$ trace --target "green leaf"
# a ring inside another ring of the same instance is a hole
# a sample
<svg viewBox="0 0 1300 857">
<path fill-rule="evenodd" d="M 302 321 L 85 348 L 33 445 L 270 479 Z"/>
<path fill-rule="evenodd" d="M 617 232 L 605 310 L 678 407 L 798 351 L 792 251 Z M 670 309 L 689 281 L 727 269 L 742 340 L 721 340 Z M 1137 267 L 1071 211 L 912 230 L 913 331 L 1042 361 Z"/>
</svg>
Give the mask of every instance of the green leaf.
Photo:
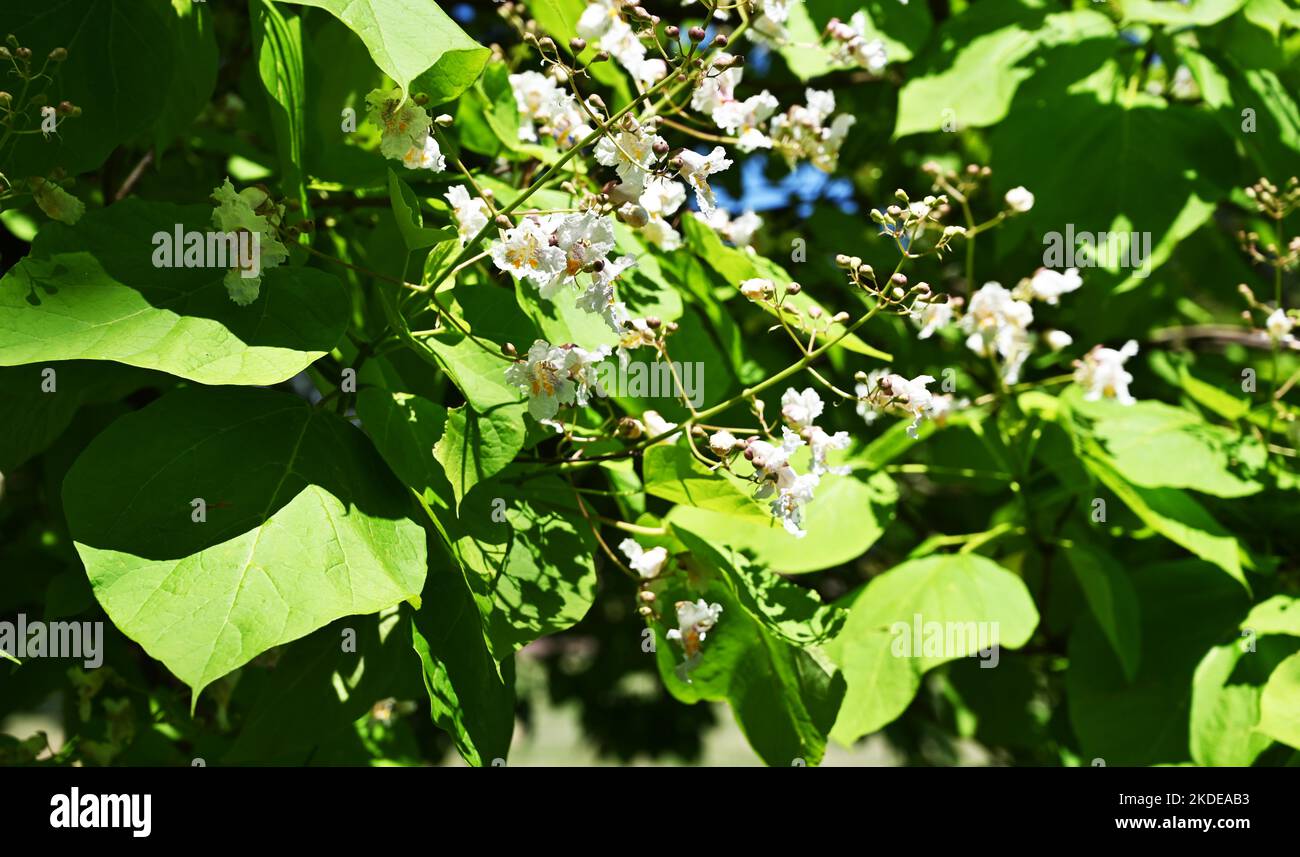
<svg viewBox="0 0 1300 857">
<path fill-rule="evenodd" d="M 1249 591 L 1250 587 L 1242 567 L 1242 549 L 1235 537 L 1226 530 L 1198 503 L 1184 492 L 1170 488 L 1145 488 L 1133 485 L 1123 478 L 1103 456 L 1095 451 L 1095 444 L 1093 451 L 1083 456 L 1085 466 L 1132 511 L 1153 530 L 1196 555 L 1217 565 Z"/>
<path fill-rule="evenodd" d="M 460 754 L 470 765 L 481 766 L 507 759 L 514 728 L 514 702 L 512 661 L 499 666 L 490 653 L 474 601 L 459 568 L 452 566 L 433 570 L 427 579 L 422 607 L 413 619 L 412 632 L 415 650 L 420 659 L 434 722 L 451 736 Z"/>
<path fill-rule="evenodd" d="M 364 41 L 375 63 L 406 92 L 421 92 L 430 96 L 430 104 L 435 106 L 455 98 L 472 85 L 490 56 L 490 51 L 471 38 L 432 0 L 279 0 L 285 2 L 325 9 L 343 22 Z"/>
<path fill-rule="evenodd" d="M 526 434 L 524 417 L 527 407 L 521 403 L 496 406 L 482 415 L 467 405 L 447 411 L 446 430 L 433 447 L 434 457 L 442 464 L 458 504 L 474 486 L 503 470 L 522 449 Z"/>
<path fill-rule="evenodd" d="M 1227 498 L 1247 496 L 1261 491 L 1263 486 L 1251 476 L 1263 470 L 1267 454 L 1261 443 L 1226 428 L 1208 424 L 1192 412 L 1155 401 L 1143 401 L 1127 406 L 1109 400 L 1086 402 L 1074 387 L 1066 395 L 1072 414 L 1089 422 L 1091 434 L 1104 445 L 1112 466 L 1128 481 L 1138 486 L 1184 488 Z"/>
<path fill-rule="evenodd" d="M 1260 717 L 1258 730 L 1268 736 L 1300 750 L 1300 652 L 1284 660 L 1273 672 L 1264 688 L 1260 701 Z"/>
<path fill-rule="evenodd" d="M 944 130 L 946 122 L 961 128 L 990 126 L 1004 119 L 1020 84 L 1034 74 L 1033 63 L 1025 62 L 1040 48 L 1114 37 L 1114 26 L 1104 15 L 1090 9 L 1045 14 L 1044 10 L 1016 0 L 986 0 L 945 21 L 931 42 L 935 49 L 923 55 L 915 72 L 900 91 L 894 137 Z M 1038 189 L 1025 182 L 1037 195 Z"/>
<path fill-rule="evenodd" d="M 843 624 L 847 613 L 838 607 L 823 603 L 816 591 L 793 584 L 759 564 L 752 563 L 737 551 L 713 546 L 708 538 L 674 523 L 672 529 L 682 544 L 721 576 L 732 590 L 739 603 L 771 633 L 792 644 L 805 646 L 823 642 L 836 635 Z"/>
<path fill-rule="evenodd" d="M 268 649 L 303 636 L 342 616 L 375 612 L 419 595 L 425 576 L 424 530 L 406 518 L 410 500 L 361 433 L 344 419 L 285 394 L 246 388 L 186 388 L 169 393 L 149 406 L 116 421 L 87 447 L 65 478 L 63 499 L 69 527 L 98 599 L 116 626 L 192 688 L 195 699 L 204 687 Z M 206 521 L 194 521 L 196 498 L 206 504 Z"/>
<path fill-rule="evenodd" d="M 11 141 L 12 148 L 0 168 L 11 178 L 48 174 L 57 165 L 73 175 L 97 169 L 117 146 L 149 128 L 170 100 L 170 84 L 176 65 L 170 19 L 175 13 L 166 3 L 131 0 L 68 0 L 56 4 L 46 0 L 5 0 L 4 30 L 15 34 L 21 44 L 32 49 L 32 62 L 38 70 L 51 50 L 60 46 L 68 51 L 68 60 L 53 67 L 53 81 L 45 91 L 48 105 L 67 100 L 82 108 L 82 116 L 60 122 L 56 137 L 45 138 L 42 134 L 23 135 Z M 26 128 L 38 128 L 39 116 L 33 114 Z"/>
<path fill-rule="evenodd" d="M 396 609 L 377 616 L 340 619 L 287 646 L 270 668 L 239 733 L 222 762 L 229 764 L 307 764 L 314 749 L 369 713 L 376 702 L 402 693 L 399 678 L 410 657 L 404 619 Z"/>
<path fill-rule="evenodd" d="M 205 3 L 192 0 L 170 0 L 175 13 L 169 20 L 176 63 L 172 74 L 167 78 L 168 88 L 165 102 L 154 128 L 155 147 L 161 153 L 175 138 L 188 130 L 189 126 L 211 99 L 217 81 L 218 48 L 211 15 Z"/>
<path fill-rule="evenodd" d="M 1141 631 L 1138 601 L 1132 585 L 1123 568 L 1110 556 L 1077 543 L 1065 555 L 1079 584 L 1092 615 L 1101 628 L 1122 666 L 1126 677 L 1130 682 L 1135 679 L 1139 669 L 1141 652 Z"/>
<path fill-rule="evenodd" d="M 1256 730 L 1260 720 L 1260 700 L 1268 678 L 1278 665 L 1300 648 L 1300 638 L 1269 636 L 1248 642 L 1242 639 L 1210 649 L 1198 665 L 1194 674 L 1189 722 L 1189 740 L 1192 759 L 1200 765 L 1229 766 L 1250 766 L 1273 742 L 1270 737 Z M 1242 626 L 1249 626 L 1249 617 Z"/>
<path fill-rule="evenodd" d="M 1109 66 L 1092 91 L 1077 86 L 1067 93 L 1046 86 L 1011 112 L 993 133 L 991 141 L 993 173 L 1031 190 L 1037 196 L 1033 210 L 1012 219 L 998 235 L 998 250 L 1003 253 L 1027 240 L 1041 248 L 1045 265 L 1064 268 L 1064 255 L 1066 239 L 1085 233 L 1117 236 L 1105 266 L 1085 268 L 1082 295 L 1104 293 L 1110 283 L 1116 293 L 1141 287 L 1180 243 L 1208 220 L 1236 181 L 1233 141 L 1208 113 L 1139 92 L 1125 95 L 1117 67 Z M 1132 233 L 1149 233 L 1149 245 L 1135 246 Z M 1125 256 L 1137 256 L 1138 267 L 1127 266 Z M 1058 169 L 1063 161 L 1077 165 L 1069 172 Z M 1106 158 L 1091 157 L 1104 148 Z"/>
<path fill-rule="evenodd" d="M 1174 2 L 1167 0 L 1115 0 L 1125 23 L 1137 22 L 1175 25 L 1181 27 L 1211 25 L 1230 16 L 1244 5 L 1247 0 L 1190 0 Z"/>
<path fill-rule="evenodd" d="M 695 458 L 680 440 L 676 443 L 658 443 L 647 449 L 644 455 L 644 476 L 646 493 L 674 502 L 727 514 L 733 520 L 744 517 L 765 523 L 771 520 L 770 512 L 753 497 L 753 486 L 722 470 L 711 471 Z"/>
<path fill-rule="evenodd" d="M 129 198 L 108 208 L 90 211 L 75 228 L 51 222 L 39 233 L 30 253 L 0 280 L 0 366 L 75 359 L 108 360 L 165 372 L 205 384 L 270 385 L 290 378 L 332 349 L 342 336 L 349 316 L 347 293 L 336 277 L 316 269 L 279 267 L 264 272 L 260 296 L 252 305 L 241 307 L 231 301 L 222 283 L 224 268 L 155 268 L 153 235 L 162 232 L 210 230 L 211 207 L 152 203 Z"/>
<path fill-rule="evenodd" d="M 430 247 L 455 237 L 455 231 L 448 229 L 425 228 L 423 224 L 423 216 L 419 200 L 411 189 L 393 170 L 388 169 L 388 187 L 393 214 L 399 231 L 408 250 L 412 251 Z"/>
<path fill-rule="evenodd" d="M 1140 604 L 1142 655 L 1137 678 L 1130 682 L 1100 626 L 1086 614 L 1076 625 L 1069 642 L 1066 687 L 1070 721 L 1079 740 L 1083 759 L 1102 758 L 1108 766 L 1178 763 L 1189 760 L 1188 724 L 1194 671 L 1210 647 L 1234 635 L 1247 603 L 1243 592 L 1209 564 L 1194 559 L 1132 568 L 1130 576 Z"/>
<path fill-rule="evenodd" d="M 0 368 L 0 407 L 6 415 L 0 423 L 0 473 L 11 472 L 24 462 L 48 448 L 71 423 L 79 408 L 83 405 L 114 401 L 140 388 L 153 385 L 165 386 L 170 379 L 147 371 L 95 362 L 70 362 L 47 365 L 32 365 Z"/>
<path fill-rule="evenodd" d="M 252 25 L 253 48 L 257 61 L 259 74 L 266 92 L 280 165 L 282 191 L 300 202 L 305 216 L 310 216 L 310 204 L 302 171 L 306 147 L 304 106 L 307 100 L 303 55 L 302 17 L 286 19 L 269 0 L 249 0 L 249 12 Z"/>
<path fill-rule="evenodd" d="M 834 567 L 850 562 L 867 551 L 883 533 L 892 518 L 898 491 L 893 479 L 884 473 L 875 473 L 865 482 L 850 476 L 831 476 L 823 479 L 814 498 L 805 508 L 805 527 L 808 535 L 801 539 L 793 537 L 769 514 L 764 521 L 687 505 L 676 506 L 668 515 L 668 520 L 708 538 L 716 544 L 727 544 L 751 553 L 762 564 L 784 574 L 806 573 Z"/>
<path fill-rule="evenodd" d="M 721 604 L 723 611 L 715 628 L 707 633 L 698 662 L 680 664 L 681 650 L 656 627 L 655 659 L 665 686 L 676 699 L 689 704 L 705 701 L 726 701 L 752 748 L 769 766 L 817 765 L 823 757 L 826 737 L 844 694 L 844 679 L 817 649 L 794 645 L 771 631 L 767 623 L 751 614 L 728 586 L 716 580 L 701 595 L 707 602 Z M 728 567 L 726 559 L 696 539 L 692 543 L 696 558 L 717 575 L 733 576 L 738 573 Z M 665 603 L 700 598 L 701 593 L 678 588 L 664 592 Z"/>
<path fill-rule="evenodd" d="M 997 563 L 976 554 L 935 555 L 904 563 L 873 579 L 849 598 L 851 611 L 841 632 L 826 648 L 829 655 L 840 667 L 849 686 L 831 737 L 846 744 L 883 727 L 903 713 L 920 687 L 921 676 L 931 668 L 994 646 L 1016 648 L 1028 642 L 1040 618 L 1031 596 L 1021 579 Z"/>
</svg>

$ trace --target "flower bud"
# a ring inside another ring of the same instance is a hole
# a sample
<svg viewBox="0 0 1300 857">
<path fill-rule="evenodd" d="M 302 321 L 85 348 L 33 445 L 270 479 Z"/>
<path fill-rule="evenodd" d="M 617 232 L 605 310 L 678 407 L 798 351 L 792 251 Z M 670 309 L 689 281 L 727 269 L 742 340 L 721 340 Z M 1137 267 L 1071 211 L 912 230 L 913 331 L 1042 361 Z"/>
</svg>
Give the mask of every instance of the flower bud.
<svg viewBox="0 0 1300 857">
<path fill-rule="evenodd" d="M 514 358 L 518 356 L 517 350 L 513 343 L 507 342 L 501 346 L 501 350 L 504 355 Z"/>
<path fill-rule="evenodd" d="M 611 55 L 603 49 L 598 51 L 592 59 L 591 64 L 609 61 Z"/>
<path fill-rule="evenodd" d="M 570 40 L 569 45 L 572 52 L 576 54 L 582 52 L 587 46 L 587 42 L 582 37 L 575 37 Z"/>
<path fill-rule="evenodd" d="M 656 600 L 656 596 L 654 592 L 648 589 L 644 589 L 639 592 L 638 596 L 640 600 L 648 604 L 652 603 Z"/>
<path fill-rule="evenodd" d="M 786 289 L 786 293 L 792 295 L 798 295 L 802 290 L 801 285 L 797 282 L 791 282 Z"/>
<path fill-rule="evenodd" d="M 667 154 L 670 150 L 669 144 L 661 138 L 653 143 L 652 148 L 655 154 L 661 157 Z"/>
<path fill-rule="evenodd" d="M 647 605 L 643 605 L 638 609 L 638 613 L 643 616 L 648 617 L 653 615 L 653 609 Z"/>
<path fill-rule="evenodd" d="M 680 28 L 675 25 L 671 25 L 665 28 L 665 34 L 668 38 L 676 40 L 680 35 Z"/>
<path fill-rule="evenodd" d="M 29 60 L 31 56 L 31 50 L 26 47 L 20 47 L 14 52 L 18 59 L 25 61 Z"/>
<path fill-rule="evenodd" d="M 702 41 L 706 37 L 706 32 L 702 27 L 694 26 L 688 30 L 688 35 L 691 41 L 697 43 Z"/>
<path fill-rule="evenodd" d="M 906 275 L 900 272 L 899 272 L 892 275 L 891 282 L 898 286 L 906 286 L 908 281 Z"/>
<path fill-rule="evenodd" d="M 454 120 L 451 115 L 445 113 L 437 115 L 434 120 L 435 124 L 441 127 L 448 127 L 452 125 Z"/>
<path fill-rule="evenodd" d="M 498 215 L 495 219 L 496 226 L 501 229 L 509 229 L 513 227 L 513 224 L 509 217 L 503 214 L 504 215 Z"/>
<path fill-rule="evenodd" d="M 650 316 L 645 319 L 646 325 L 652 329 L 658 329 L 662 324 L 662 320 L 655 316 Z"/>
<path fill-rule="evenodd" d="M 669 322 L 664 326 L 666 331 L 671 334 L 676 332 L 679 328 L 679 324 L 674 321 Z"/>
<path fill-rule="evenodd" d="M 728 44 L 728 40 L 726 36 L 722 34 L 717 34 L 713 41 L 713 46 L 720 48 L 724 47 Z"/>
<path fill-rule="evenodd" d="M 49 59 L 54 62 L 61 62 L 66 60 L 68 55 L 67 50 L 62 47 L 56 47 L 49 55 Z"/>
<path fill-rule="evenodd" d="M 835 258 L 835 264 L 839 267 L 848 269 L 850 260 L 848 256 L 844 254 L 837 254 Z"/>
<path fill-rule="evenodd" d="M 649 221 L 649 213 L 641 206 L 634 203 L 626 203 L 617 210 L 616 215 L 618 219 L 632 227 L 638 229 L 644 227 Z"/>
<path fill-rule="evenodd" d="M 429 96 L 425 93 L 419 93 L 412 97 L 412 102 L 419 106 L 424 106 L 428 104 L 429 100 Z"/>
<path fill-rule="evenodd" d="M 556 45 L 553 39 L 549 36 L 545 36 L 539 40 L 538 44 L 540 49 L 547 51 L 553 51 L 556 49 Z"/>
</svg>

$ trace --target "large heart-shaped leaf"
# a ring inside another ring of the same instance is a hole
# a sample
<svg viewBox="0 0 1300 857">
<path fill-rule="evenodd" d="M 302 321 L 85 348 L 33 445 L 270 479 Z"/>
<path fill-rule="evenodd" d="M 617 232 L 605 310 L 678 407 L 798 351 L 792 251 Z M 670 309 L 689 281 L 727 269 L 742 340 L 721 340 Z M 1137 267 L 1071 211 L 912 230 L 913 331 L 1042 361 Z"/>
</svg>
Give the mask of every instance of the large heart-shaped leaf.
<svg viewBox="0 0 1300 857">
<path fill-rule="evenodd" d="M 178 390 L 115 422 L 89 445 L 67 474 L 63 495 L 68 524 L 98 599 L 115 624 L 198 693 L 207 685 L 271 647 L 305 635 L 344 615 L 372 613 L 419 595 L 425 577 L 425 535 L 408 517 L 409 498 L 359 431 L 342 418 L 285 394 L 253 389 L 208 389 L 195 387 Z"/>
<path fill-rule="evenodd" d="M 325 9 L 342 21 L 363 40 L 376 64 L 402 88 L 428 94 L 434 105 L 451 100 L 472 85 L 490 56 L 490 51 L 471 38 L 432 0 L 280 0 L 286 2 Z"/>
<path fill-rule="evenodd" d="M 212 208 L 127 200 L 87 214 L 75 228 L 51 222 L 37 236 L 30 254 L 0 280 L 0 366 L 73 359 L 108 360 L 165 372 L 205 384 L 269 385 L 288 379 L 332 349 L 344 333 L 349 313 L 346 291 L 335 276 L 315 269 L 278 267 L 264 272 L 259 299 L 242 308 L 230 299 L 222 283 L 225 268 L 166 268 L 153 265 L 156 233 L 174 235 L 176 230 L 207 232 Z"/>
<path fill-rule="evenodd" d="M 826 649 L 843 671 L 849 686 L 831 737 L 847 744 L 888 724 L 904 711 L 918 690 L 923 672 L 956 658 L 972 656 L 995 645 L 1015 648 L 1027 643 L 1040 618 L 1029 591 L 1019 577 L 993 561 L 975 554 L 936 555 L 907 562 L 877 577 L 848 599 L 852 605 L 843 629 Z M 930 649 L 936 630 L 945 645 Z"/>
</svg>

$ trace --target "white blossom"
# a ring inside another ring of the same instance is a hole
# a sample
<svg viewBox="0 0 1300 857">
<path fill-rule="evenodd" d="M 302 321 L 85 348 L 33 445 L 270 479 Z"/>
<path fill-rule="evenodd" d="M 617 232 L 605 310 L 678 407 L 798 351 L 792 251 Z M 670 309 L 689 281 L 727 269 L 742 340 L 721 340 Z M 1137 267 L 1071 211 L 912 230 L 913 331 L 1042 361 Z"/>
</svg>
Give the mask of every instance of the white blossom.
<svg viewBox="0 0 1300 857">
<path fill-rule="evenodd" d="M 979 355 L 987 357 L 995 354 L 1001 357 L 1004 381 L 1015 384 L 1019 371 L 1031 349 L 1027 328 L 1034 318 L 1031 304 L 1015 298 L 1012 293 L 996 282 L 988 282 L 972 296 L 968 309 L 961 321 L 961 326 L 969 335 L 966 341 L 967 348 Z"/>
<path fill-rule="evenodd" d="M 761 217 L 750 210 L 733 220 L 725 209 L 716 209 L 708 216 L 696 211 L 694 216 L 707 225 L 726 241 L 738 247 L 744 247 L 751 243 L 755 232 L 762 227 L 763 221 Z"/>
<path fill-rule="evenodd" d="M 448 189 L 445 196 L 452 208 L 458 231 L 459 242 L 462 247 L 481 231 L 489 221 L 490 211 L 485 201 L 477 196 L 471 196 L 464 186 L 457 185 Z"/>
<path fill-rule="evenodd" d="M 911 318 L 920 324 L 921 328 L 918 334 L 918 339 L 927 339 L 937 330 L 952 323 L 954 311 L 954 304 L 950 301 L 918 301 L 914 303 L 910 313 Z"/>
<path fill-rule="evenodd" d="M 1138 353 L 1137 341 L 1129 340 L 1121 349 L 1117 350 L 1098 345 L 1088 352 L 1082 361 L 1078 361 L 1074 380 L 1085 389 L 1084 399 L 1092 401 L 1104 398 L 1112 398 L 1122 405 L 1133 405 L 1136 401 L 1127 388 L 1134 378 L 1123 367 L 1127 360 Z"/>
<path fill-rule="evenodd" d="M 715 626 L 724 608 L 718 603 L 709 604 L 700 599 L 693 603 L 685 600 L 676 602 L 675 607 L 679 628 L 669 630 L 666 634 L 667 639 L 679 641 L 683 646 L 687 656 L 692 657 L 698 654 L 708 632 Z"/>
<path fill-rule="evenodd" d="M 646 550 L 632 538 L 626 538 L 619 544 L 619 548 L 627 558 L 630 566 L 644 580 L 650 580 L 656 578 L 662 571 L 668 560 L 668 552 L 664 547 L 659 546 Z"/>
<path fill-rule="evenodd" d="M 1035 202 L 1035 195 L 1022 186 L 1018 186 L 1007 191 L 1004 198 L 1007 205 L 1013 212 L 1024 213 L 1032 209 Z"/>
<path fill-rule="evenodd" d="M 732 161 L 726 158 L 726 152 L 721 146 L 717 146 L 706 156 L 690 150 L 683 150 L 678 156 L 681 163 L 680 172 L 690 186 L 695 190 L 697 203 L 701 211 L 708 215 L 716 209 L 716 199 L 708 181 L 709 176 L 722 172 L 732 165 Z"/>
<path fill-rule="evenodd" d="M 653 149 L 656 143 L 665 143 L 662 137 L 655 134 L 652 126 L 643 126 L 631 120 L 627 120 L 611 135 L 600 139 L 595 148 L 595 159 L 602 165 L 614 167 L 625 192 L 631 196 L 639 196 L 644 190 L 648 173 L 656 158 Z"/>
<path fill-rule="evenodd" d="M 888 65 L 888 56 L 884 42 L 877 38 L 866 38 L 867 20 L 865 13 L 860 10 L 853 15 L 847 24 L 833 17 L 827 26 L 827 32 L 837 43 L 831 57 L 838 62 L 863 68 L 877 75 Z"/>
<path fill-rule="evenodd" d="M 710 436 L 708 440 L 708 444 L 711 451 L 718 456 L 724 458 L 736 449 L 742 443 L 736 437 L 726 430 L 719 430 Z"/>
<path fill-rule="evenodd" d="M 891 374 L 886 377 L 888 384 L 888 391 L 895 404 L 899 405 L 913 416 L 913 420 L 906 432 L 915 440 L 918 436 L 919 426 L 923 419 L 932 415 L 934 396 L 926 387 L 936 379 L 928 375 L 922 375 L 909 380 L 900 375 Z"/>
<path fill-rule="evenodd" d="M 639 205 L 646 211 L 648 218 L 646 225 L 641 228 L 641 234 L 654 245 L 665 251 L 670 251 L 680 248 L 682 243 L 680 233 L 667 221 L 680 207 L 686 200 L 686 188 L 679 182 L 657 177 L 651 177 L 645 181 L 645 188 L 639 200 Z"/>
<path fill-rule="evenodd" d="M 739 289 L 742 295 L 752 301 L 762 301 L 774 293 L 775 285 L 770 279 L 758 278 L 752 278 L 740 282 Z"/>
<path fill-rule="evenodd" d="M 1057 329 L 1052 329 L 1044 332 L 1044 338 L 1052 352 L 1058 352 L 1067 348 L 1073 343 L 1073 339 L 1067 332 Z"/>
<path fill-rule="evenodd" d="M 773 514 L 783 525 L 787 532 L 797 538 L 802 538 L 807 535 L 803 527 L 803 505 L 813 499 L 813 493 L 819 482 L 819 476 L 812 474 L 805 474 L 796 477 L 787 487 L 780 489 L 770 505 Z"/>
<path fill-rule="evenodd" d="M 1081 287 L 1082 280 L 1077 269 L 1071 268 L 1063 272 L 1056 271 L 1048 268 L 1039 268 L 1028 282 L 1028 293 L 1030 297 L 1044 301 L 1050 305 L 1057 305 L 1061 295 L 1074 291 Z"/>
<path fill-rule="evenodd" d="M 1283 309 L 1278 308 L 1266 318 L 1265 325 L 1271 339 L 1280 342 L 1286 342 L 1292 339 L 1291 332 L 1295 324 Z"/>
<path fill-rule="evenodd" d="M 790 387 L 783 393 L 781 401 L 782 406 L 781 413 L 784 420 L 792 429 L 799 431 L 809 427 L 824 410 L 824 405 L 818 393 L 813 388 L 809 387 L 800 392 Z"/>
<path fill-rule="evenodd" d="M 645 426 L 650 437 L 658 437 L 676 428 L 677 424 L 667 421 L 655 410 L 646 410 L 642 415 L 641 419 Z M 680 436 L 680 432 L 663 437 L 663 443 L 674 443 Z"/>
<path fill-rule="evenodd" d="M 550 244 L 550 236 L 538 221 L 532 218 L 523 218 L 515 228 L 503 230 L 499 241 L 493 243 L 490 253 L 496 267 L 521 279 L 530 279 L 540 287 L 549 287 L 554 281 L 556 276 L 566 269 L 566 256 L 564 250 Z"/>
</svg>

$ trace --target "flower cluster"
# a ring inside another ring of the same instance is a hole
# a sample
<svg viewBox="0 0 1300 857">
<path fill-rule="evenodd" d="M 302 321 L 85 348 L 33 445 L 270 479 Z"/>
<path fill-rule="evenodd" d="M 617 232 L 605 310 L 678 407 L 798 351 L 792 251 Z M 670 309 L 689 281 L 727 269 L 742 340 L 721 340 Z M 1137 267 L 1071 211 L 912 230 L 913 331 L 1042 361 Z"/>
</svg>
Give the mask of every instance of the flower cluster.
<svg viewBox="0 0 1300 857">
<path fill-rule="evenodd" d="M 864 68 L 876 75 L 882 72 L 888 64 L 888 56 L 884 42 L 877 38 L 868 38 L 866 34 L 868 23 L 865 12 L 860 10 L 851 17 L 847 24 L 834 17 L 827 23 L 826 34 L 833 42 L 832 57 L 837 63 Z"/>
<path fill-rule="evenodd" d="M 524 215 L 514 227 L 499 230 L 499 239 L 491 242 L 488 252 L 497 268 L 533 284 L 543 298 L 553 299 L 568 287 L 579 286 L 579 275 L 586 275 L 587 281 L 576 301 L 578 307 L 589 313 L 599 315 L 614 332 L 621 332 L 628 317 L 626 307 L 617 297 L 615 283 L 619 276 L 635 263 L 633 257 L 608 258 L 615 247 L 614 222 L 609 215 L 588 210 L 566 215 Z M 462 221 L 460 228 L 463 234 L 468 231 Z"/>
<path fill-rule="evenodd" d="M 264 190 L 253 186 L 237 192 L 228 177 L 220 187 L 215 188 L 211 197 L 217 204 L 212 216 L 213 226 L 220 231 L 229 233 L 244 232 L 257 233 L 259 257 L 254 268 L 257 272 L 255 276 L 246 276 L 243 269 L 236 267 L 228 271 L 222 280 L 231 300 L 242 306 L 253 303 L 260 293 L 261 273 L 288 260 L 288 250 L 276 235 L 283 222 L 285 211 L 284 206 L 275 204 Z M 251 259 L 238 259 L 239 263 L 253 264 Z"/>
<path fill-rule="evenodd" d="M 531 346 L 525 359 L 517 361 L 505 370 L 507 381 L 517 386 L 527 394 L 529 413 L 540 422 L 552 421 L 561 406 L 586 406 L 593 392 L 600 396 L 602 392 L 595 367 L 611 352 L 606 345 L 590 352 L 574 345 L 554 346 L 544 340 L 538 339 Z"/>
<path fill-rule="evenodd" d="M 710 604 L 699 598 L 696 602 L 678 601 L 675 606 L 678 628 L 669 630 L 666 635 L 667 639 L 680 642 L 688 658 L 692 658 L 699 654 L 703 642 L 707 634 L 716 624 L 723 610 L 722 606 L 716 603 Z"/>
<path fill-rule="evenodd" d="M 667 72 L 665 61 L 655 58 L 647 59 L 647 49 L 634 28 L 623 16 L 636 6 L 623 0 L 598 0 L 588 4 L 577 22 L 578 35 L 613 57 L 633 78 L 642 83 L 651 83 L 664 77 Z"/>
<path fill-rule="evenodd" d="M 532 70 L 508 76 L 520 116 L 519 139 L 525 142 L 539 142 L 539 134 L 555 139 L 560 146 L 569 148 L 592 133 L 592 128 L 587 124 L 585 115 L 575 97 L 560 87 L 554 78 Z"/>
</svg>

